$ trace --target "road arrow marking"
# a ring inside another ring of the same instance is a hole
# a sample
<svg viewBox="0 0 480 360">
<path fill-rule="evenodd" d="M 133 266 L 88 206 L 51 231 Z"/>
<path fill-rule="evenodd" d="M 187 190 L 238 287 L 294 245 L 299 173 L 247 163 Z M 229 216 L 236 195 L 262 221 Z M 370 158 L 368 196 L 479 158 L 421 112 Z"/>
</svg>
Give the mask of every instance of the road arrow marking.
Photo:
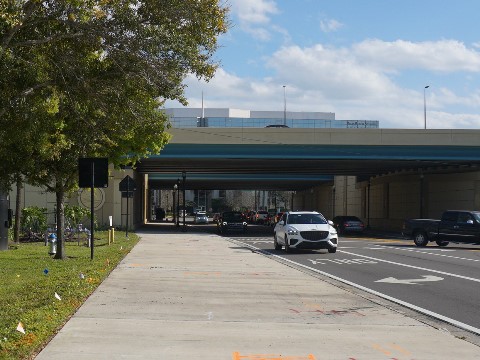
<svg viewBox="0 0 480 360">
<path fill-rule="evenodd" d="M 444 279 L 444 278 L 436 276 L 430 275 L 423 275 L 423 278 L 417 279 L 397 279 L 393 277 L 391 277 L 375 281 L 376 282 L 390 283 L 397 284 L 402 284 L 421 285 L 418 283 L 425 282 L 429 282 L 440 281 Z"/>
</svg>

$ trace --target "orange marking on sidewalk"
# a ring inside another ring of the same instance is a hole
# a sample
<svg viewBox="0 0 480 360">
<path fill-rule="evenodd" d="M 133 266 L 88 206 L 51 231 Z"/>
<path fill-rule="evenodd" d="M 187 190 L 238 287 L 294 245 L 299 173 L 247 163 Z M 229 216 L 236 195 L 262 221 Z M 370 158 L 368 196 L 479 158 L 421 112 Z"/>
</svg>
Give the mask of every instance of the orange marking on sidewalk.
<svg viewBox="0 0 480 360">
<path fill-rule="evenodd" d="M 305 306 L 305 307 L 310 308 L 312 308 L 316 310 L 321 310 L 322 308 L 321 304 L 316 303 L 304 302 L 303 302 Z"/>
<path fill-rule="evenodd" d="M 385 355 L 388 356 L 392 355 L 390 351 L 387 350 L 382 348 L 379 344 L 373 344 L 372 347 L 376 350 L 381 352 Z"/>
<path fill-rule="evenodd" d="M 242 355 L 241 356 L 239 352 L 234 352 L 233 355 L 233 360 L 239 360 L 243 359 L 250 360 L 315 360 L 317 359 L 313 356 L 315 355 L 310 354 L 306 356 L 287 356 L 272 354 L 264 354 L 246 355 Z"/>
<path fill-rule="evenodd" d="M 396 344 L 390 344 L 389 346 L 394 349 L 407 356 L 411 356 L 411 353 L 407 350 L 401 347 L 400 345 Z"/>
</svg>

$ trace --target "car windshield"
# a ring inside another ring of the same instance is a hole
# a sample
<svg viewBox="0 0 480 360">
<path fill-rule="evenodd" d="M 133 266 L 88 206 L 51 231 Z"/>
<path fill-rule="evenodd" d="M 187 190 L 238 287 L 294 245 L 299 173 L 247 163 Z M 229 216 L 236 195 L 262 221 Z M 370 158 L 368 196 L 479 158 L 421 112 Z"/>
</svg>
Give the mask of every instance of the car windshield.
<svg viewBox="0 0 480 360">
<path fill-rule="evenodd" d="M 344 219 L 342 220 L 347 221 L 360 221 L 360 219 L 354 216 L 346 216 L 342 218 Z"/>
<path fill-rule="evenodd" d="M 287 222 L 290 224 L 326 224 L 327 222 L 323 216 L 319 214 L 290 214 L 289 213 Z"/>
<path fill-rule="evenodd" d="M 478 223 L 479 221 L 480 223 L 480 212 L 472 212 L 472 214 Z"/>
<path fill-rule="evenodd" d="M 240 213 L 224 213 L 223 216 L 223 221 L 231 222 L 236 221 L 242 221 L 242 214 Z"/>
</svg>

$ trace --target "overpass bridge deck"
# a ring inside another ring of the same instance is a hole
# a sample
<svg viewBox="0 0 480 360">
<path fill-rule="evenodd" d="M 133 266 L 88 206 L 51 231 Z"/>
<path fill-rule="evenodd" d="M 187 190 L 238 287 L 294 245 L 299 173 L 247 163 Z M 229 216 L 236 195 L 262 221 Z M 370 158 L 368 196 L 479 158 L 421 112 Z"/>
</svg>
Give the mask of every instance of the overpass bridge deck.
<svg viewBox="0 0 480 360">
<path fill-rule="evenodd" d="M 138 171 L 149 175 L 151 181 L 161 187 L 170 188 L 183 170 L 189 174 L 189 186 L 208 188 L 237 188 L 241 186 L 248 188 L 262 183 L 280 187 L 305 188 L 319 182 L 331 181 L 334 175 L 346 175 L 368 177 L 400 172 L 422 172 L 427 173 L 476 171 L 480 163 L 480 130 L 415 130 L 393 129 L 346 129 L 230 128 L 199 128 L 195 129 L 171 129 L 172 141 L 157 155 L 153 155 L 139 163 Z"/>
</svg>

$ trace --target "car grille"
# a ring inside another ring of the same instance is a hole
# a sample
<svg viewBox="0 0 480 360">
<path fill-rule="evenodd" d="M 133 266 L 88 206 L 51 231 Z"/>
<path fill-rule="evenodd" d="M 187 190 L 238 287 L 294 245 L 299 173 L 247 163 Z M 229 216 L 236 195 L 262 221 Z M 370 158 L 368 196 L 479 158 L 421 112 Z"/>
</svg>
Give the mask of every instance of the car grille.
<svg viewBox="0 0 480 360">
<path fill-rule="evenodd" d="M 326 239 L 328 237 L 329 233 L 328 231 L 303 231 L 299 233 L 301 235 L 303 239 L 311 241 L 317 241 Z"/>
<path fill-rule="evenodd" d="M 244 228 L 244 227 L 243 223 L 227 223 L 226 228 L 229 229 L 235 230 L 238 229 L 240 230 Z"/>
</svg>

